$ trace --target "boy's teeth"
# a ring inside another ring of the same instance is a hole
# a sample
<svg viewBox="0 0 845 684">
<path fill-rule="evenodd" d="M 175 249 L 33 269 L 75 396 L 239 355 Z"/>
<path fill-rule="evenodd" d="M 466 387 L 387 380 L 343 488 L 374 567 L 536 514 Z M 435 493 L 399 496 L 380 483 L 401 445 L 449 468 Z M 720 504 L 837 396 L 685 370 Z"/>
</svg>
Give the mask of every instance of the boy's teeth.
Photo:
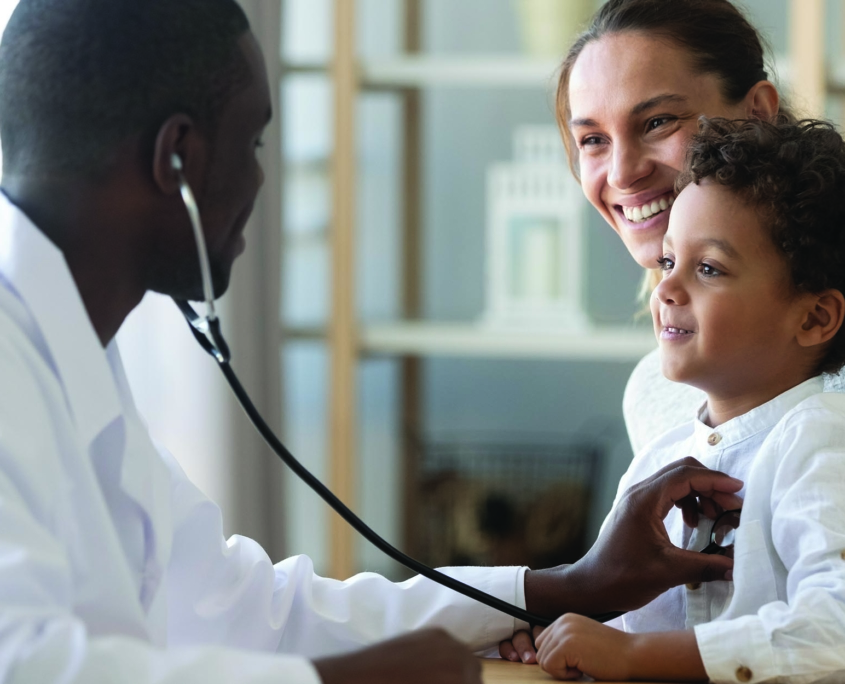
<svg viewBox="0 0 845 684">
<path fill-rule="evenodd" d="M 674 198 L 670 196 L 636 207 L 623 207 L 623 213 L 629 221 L 635 222 L 641 222 L 649 218 L 670 208 L 674 203 Z"/>
</svg>

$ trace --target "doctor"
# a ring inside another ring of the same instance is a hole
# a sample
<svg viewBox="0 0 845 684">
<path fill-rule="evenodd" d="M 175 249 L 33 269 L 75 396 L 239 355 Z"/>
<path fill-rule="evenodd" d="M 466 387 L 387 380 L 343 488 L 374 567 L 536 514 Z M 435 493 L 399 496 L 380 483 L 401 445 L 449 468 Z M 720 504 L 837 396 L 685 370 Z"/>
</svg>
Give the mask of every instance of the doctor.
<svg viewBox="0 0 845 684">
<path fill-rule="evenodd" d="M 420 578 L 396 585 L 369 573 L 342 582 L 316 577 L 308 557 L 293 557 L 274 566 L 256 542 L 240 537 L 223 539 L 220 510 L 194 487 L 171 456 L 154 445 L 134 407 L 113 339 L 124 320 L 149 289 L 185 299 L 202 296 L 196 250 L 171 155 L 178 154 L 201 207 L 217 295 L 226 291 L 232 264 L 245 247 L 243 230 L 263 178 L 255 153 L 272 112 L 263 58 L 241 10 L 233 0 L 21 0 L 0 45 L 0 128 L 4 157 L 0 221 L 0 681 L 11 683 L 180 683 L 479 683 L 479 666 L 471 653 L 492 649 L 525 625 Z M 587 557 L 576 565 L 538 571 L 516 568 L 461 568 L 448 572 L 494 595 L 550 617 L 569 610 L 590 613 L 639 607 L 675 584 L 723 578 L 732 561 L 680 551 L 669 544 L 661 519 L 676 504 L 693 516 L 718 504 L 734 508 L 740 483 L 689 461 L 677 463 L 630 490 L 627 499 Z"/>
</svg>

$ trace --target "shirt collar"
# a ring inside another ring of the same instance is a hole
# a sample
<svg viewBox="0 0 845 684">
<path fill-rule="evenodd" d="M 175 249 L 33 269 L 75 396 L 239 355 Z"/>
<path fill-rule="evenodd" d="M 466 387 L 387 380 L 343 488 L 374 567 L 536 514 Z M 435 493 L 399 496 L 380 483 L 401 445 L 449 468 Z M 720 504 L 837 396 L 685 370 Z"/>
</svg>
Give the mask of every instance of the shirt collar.
<svg viewBox="0 0 845 684">
<path fill-rule="evenodd" d="M 4 194 L 0 193 L 0 271 L 14 288 L 28 310 L 45 341 L 79 432 L 88 446 L 110 422 L 121 415 L 121 405 L 108 357 L 93 327 L 63 254 Z"/>
<path fill-rule="evenodd" d="M 822 376 L 816 376 L 790 389 L 766 403 L 715 428 L 710 427 L 701 420 L 706 414 L 707 406 L 706 401 L 699 411 L 694 425 L 695 443 L 703 443 L 707 449 L 725 449 L 765 430 L 770 430 L 787 413 L 807 398 L 824 391 L 824 381 Z"/>
</svg>

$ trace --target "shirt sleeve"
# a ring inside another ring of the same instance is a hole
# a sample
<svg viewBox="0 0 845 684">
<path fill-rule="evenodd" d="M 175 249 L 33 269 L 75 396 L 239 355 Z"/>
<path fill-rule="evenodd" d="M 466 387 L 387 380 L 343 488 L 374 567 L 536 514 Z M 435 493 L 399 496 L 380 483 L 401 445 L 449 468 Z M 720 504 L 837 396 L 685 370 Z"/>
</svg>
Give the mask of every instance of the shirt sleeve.
<svg viewBox="0 0 845 684">
<path fill-rule="evenodd" d="M 777 589 L 777 594 L 786 598 L 763 604 L 756 613 L 722 621 L 718 620 L 694 627 L 706 671 L 713 682 L 763 682 L 771 679 L 792 684 L 811 682 L 831 673 L 845 670 L 845 497 L 842 490 L 845 479 L 845 400 L 841 395 L 825 395 L 821 401 L 830 407 L 802 411 L 789 417 L 779 442 L 754 464 L 752 476 L 760 479 L 760 489 L 767 486 L 771 494 L 771 537 L 761 534 L 760 542 L 774 546 L 769 556 L 780 560 L 786 570 L 786 585 Z M 761 583 L 771 568 L 759 567 L 758 574 Z M 767 521 L 763 520 L 759 528 L 765 529 Z M 749 484 L 748 497 L 753 495 Z"/>
<path fill-rule="evenodd" d="M 200 641 L 252 649 L 269 650 L 315 658 L 350 652 L 416 629 L 440 627 L 478 653 L 487 653 L 525 624 L 419 576 L 396 584 L 377 574 L 363 573 L 341 582 L 316 575 L 310 558 L 298 555 L 273 565 L 264 550 L 254 541 L 237 535 L 226 541 L 223 536 L 221 510 L 189 481 L 170 458 L 176 481 L 173 500 L 175 533 L 168 582 L 168 606 L 171 643 L 187 645 Z M 524 567 L 503 568 L 442 568 L 446 573 L 496 597 L 524 608 Z"/>
<path fill-rule="evenodd" d="M 0 683 L 9 684 L 224 684 L 232 681 L 244 684 L 320 684 L 314 665 L 302 657 L 272 655 L 207 646 L 176 649 L 155 648 L 137 624 L 127 625 L 123 635 L 110 634 L 92 598 L 81 591 L 78 573 L 98 568 L 96 556 L 87 563 L 72 563 L 79 549 L 70 542 L 87 521 L 67 514 L 75 483 L 63 470 L 60 434 L 38 385 L 22 370 L 29 359 L 18 356 L 0 340 L 0 386 L 15 390 L 0 392 Z"/>
</svg>

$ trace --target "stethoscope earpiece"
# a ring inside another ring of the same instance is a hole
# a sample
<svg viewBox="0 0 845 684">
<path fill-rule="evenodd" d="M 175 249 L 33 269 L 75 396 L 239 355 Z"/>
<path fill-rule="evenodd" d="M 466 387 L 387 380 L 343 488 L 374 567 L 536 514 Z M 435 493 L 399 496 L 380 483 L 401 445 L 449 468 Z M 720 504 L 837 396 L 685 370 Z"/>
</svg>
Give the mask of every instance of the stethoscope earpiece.
<svg viewBox="0 0 845 684">
<path fill-rule="evenodd" d="M 209 323 L 217 319 L 214 303 L 214 293 L 209 260 L 204 235 L 199 208 L 193 193 L 183 172 L 184 168 L 181 158 L 175 152 L 171 157 L 171 166 L 178 176 L 181 196 L 188 214 L 192 227 L 197 248 L 206 310 L 206 316 L 199 319 L 207 330 Z"/>
</svg>

